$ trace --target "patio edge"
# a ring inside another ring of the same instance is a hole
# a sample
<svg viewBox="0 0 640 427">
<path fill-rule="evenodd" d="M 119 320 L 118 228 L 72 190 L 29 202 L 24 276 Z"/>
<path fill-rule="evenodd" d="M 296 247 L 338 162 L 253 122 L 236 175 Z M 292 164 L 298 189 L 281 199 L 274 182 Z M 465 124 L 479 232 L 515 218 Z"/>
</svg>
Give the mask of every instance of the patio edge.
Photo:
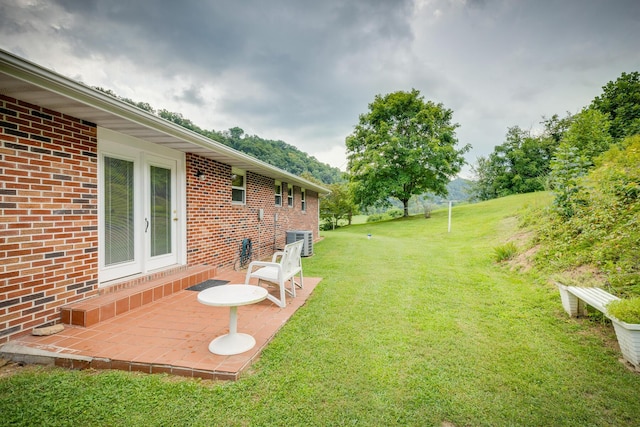
<svg viewBox="0 0 640 427">
<path fill-rule="evenodd" d="M 92 369 L 99 370 L 119 370 L 127 372 L 140 372 L 148 374 L 166 374 L 192 378 L 198 378 L 208 380 L 237 380 L 242 372 L 212 371 L 172 365 L 134 362 L 114 359 L 67 354 L 53 352 L 17 344 L 10 342 L 0 347 L 0 357 L 16 363 L 22 363 L 31 365 L 52 366 L 76 370 Z"/>
</svg>

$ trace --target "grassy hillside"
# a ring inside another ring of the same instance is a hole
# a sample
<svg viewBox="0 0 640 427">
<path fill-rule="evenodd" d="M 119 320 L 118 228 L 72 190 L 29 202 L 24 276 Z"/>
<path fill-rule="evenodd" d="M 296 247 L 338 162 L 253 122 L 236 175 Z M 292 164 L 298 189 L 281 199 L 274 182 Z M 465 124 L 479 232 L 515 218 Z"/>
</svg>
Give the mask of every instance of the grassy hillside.
<svg viewBox="0 0 640 427">
<path fill-rule="evenodd" d="M 624 367 L 610 324 L 566 318 L 557 291 L 543 274 L 494 261 L 494 248 L 510 241 L 525 242 L 517 223 L 528 209 L 548 205 L 549 195 L 537 193 L 454 207 L 450 234 L 446 209 L 435 211 L 429 220 L 419 216 L 378 223 L 357 225 L 323 233 L 324 240 L 315 244 L 315 256 L 303 260 L 305 275 L 324 277 L 307 303 L 299 310 L 267 347 L 249 375 L 232 384 L 113 372 L 72 372 L 56 369 L 32 369 L 0 380 L 0 425 L 303 425 L 529 426 L 534 425 L 572 426 L 593 425 L 635 426 L 640 418 L 640 376 Z"/>
<path fill-rule="evenodd" d="M 578 179 L 569 179 L 557 188 L 553 204 L 550 209 L 533 211 L 527 222 L 538 231 L 536 242 L 538 250 L 536 259 L 539 266 L 552 274 L 556 274 L 563 281 L 572 281 L 581 285 L 592 283 L 607 287 L 608 291 L 623 297 L 640 297 L 640 255 L 638 242 L 640 242 L 640 135 L 625 139 L 620 146 L 615 146 L 597 159 L 595 167 Z"/>
</svg>

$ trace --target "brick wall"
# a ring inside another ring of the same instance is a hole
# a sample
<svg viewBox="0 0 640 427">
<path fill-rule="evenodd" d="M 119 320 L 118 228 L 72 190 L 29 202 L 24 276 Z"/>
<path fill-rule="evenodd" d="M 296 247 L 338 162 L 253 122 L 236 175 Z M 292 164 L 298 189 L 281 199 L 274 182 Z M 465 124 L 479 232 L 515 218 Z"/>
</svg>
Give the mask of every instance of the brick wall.
<svg viewBox="0 0 640 427">
<path fill-rule="evenodd" d="M 95 294 L 97 287 L 97 142 L 95 125 L 49 110 L 0 95 L 0 344 L 30 328 L 52 323 L 59 319 L 59 306 Z"/>
<path fill-rule="evenodd" d="M 231 167 L 193 154 L 187 154 L 187 219 L 188 265 L 208 264 L 222 269 L 231 268 L 239 253 L 242 238 L 251 238 L 254 257 L 269 258 L 276 248 L 282 248 L 285 244 L 287 230 L 312 230 L 316 239 L 318 227 L 318 193 L 306 190 L 306 212 L 301 211 L 300 187 L 294 186 L 294 208 L 287 207 L 287 183 L 283 183 L 283 207 L 275 207 L 274 180 L 266 177 L 248 172 L 246 176 L 246 205 L 236 205 L 231 203 Z M 204 172 L 206 178 L 203 182 L 196 178 L 196 171 Z M 259 208 L 264 210 L 263 221 L 258 220 Z"/>
<path fill-rule="evenodd" d="M 32 328 L 59 322 L 61 306 L 94 296 L 98 293 L 97 140 L 96 125 L 53 111 L 0 95 L 0 345 L 13 337 L 30 332 Z M 246 175 L 246 205 L 231 204 L 231 166 L 206 159 L 197 155 L 187 154 L 187 262 L 189 266 L 205 264 L 223 268 L 232 268 L 242 239 L 251 237 L 255 257 L 269 258 L 275 249 L 284 247 L 287 230 L 312 230 L 317 239 L 318 198 L 316 193 L 306 190 L 307 212 L 301 212 L 300 187 L 294 187 L 294 208 L 287 207 L 287 183 L 283 183 L 283 207 L 275 207 L 273 179 L 250 173 Z M 206 181 L 199 181 L 195 175 L 198 169 L 206 174 Z M 264 208 L 264 219 L 258 222 L 258 211 Z"/>
</svg>

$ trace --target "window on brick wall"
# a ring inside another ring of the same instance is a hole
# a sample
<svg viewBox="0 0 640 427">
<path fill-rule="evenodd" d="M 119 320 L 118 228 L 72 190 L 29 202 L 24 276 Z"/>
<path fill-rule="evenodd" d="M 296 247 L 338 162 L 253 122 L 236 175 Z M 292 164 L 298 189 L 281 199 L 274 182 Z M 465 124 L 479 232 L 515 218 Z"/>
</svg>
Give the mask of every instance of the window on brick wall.
<svg viewBox="0 0 640 427">
<path fill-rule="evenodd" d="M 305 189 L 301 189 L 301 209 L 302 211 L 306 211 L 306 194 Z"/>
<path fill-rule="evenodd" d="M 246 174 L 244 171 L 234 168 L 233 168 L 231 177 L 232 181 L 232 204 L 246 204 Z"/>
<path fill-rule="evenodd" d="M 293 186 L 288 186 L 288 207 L 293 207 L 294 205 L 294 199 Z"/>
<path fill-rule="evenodd" d="M 282 206 L 282 185 L 280 181 L 275 181 L 274 192 L 275 190 L 275 206 Z"/>
</svg>

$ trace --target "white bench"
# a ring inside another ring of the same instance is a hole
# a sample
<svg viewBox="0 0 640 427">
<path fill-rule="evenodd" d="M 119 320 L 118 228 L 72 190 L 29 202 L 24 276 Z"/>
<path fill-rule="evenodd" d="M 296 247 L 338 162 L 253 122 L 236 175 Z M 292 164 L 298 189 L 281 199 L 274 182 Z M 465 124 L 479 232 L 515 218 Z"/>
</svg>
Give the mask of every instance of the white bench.
<svg viewBox="0 0 640 427">
<path fill-rule="evenodd" d="M 599 288 L 593 287 L 585 287 L 567 286 L 556 282 L 560 293 L 563 307 L 570 317 L 582 316 L 586 315 L 586 305 L 590 305 L 601 312 L 607 317 L 611 319 L 611 317 L 608 313 L 606 307 L 608 303 L 621 299 Z"/>
<path fill-rule="evenodd" d="M 249 264 L 245 280 L 245 284 L 250 284 L 251 278 L 258 278 L 258 285 L 262 281 L 273 283 L 279 286 L 280 297 L 278 298 L 270 294 L 266 298 L 283 308 L 286 306 L 286 292 L 290 293 L 292 297 L 295 297 L 295 286 L 303 288 L 303 277 L 301 261 L 301 254 L 304 241 L 300 240 L 286 245 L 283 251 L 275 252 L 271 262 L 258 261 L 254 261 Z M 291 281 L 291 290 L 285 289 L 285 282 Z M 300 276 L 300 282 L 296 284 L 295 277 Z"/>
<path fill-rule="evenodd" d="M 617 319 L 608 313 L 607 309 L 607 305 L 612 302 L 621 299 L 601 289 L 593 287 L 591 288 L 568 286 L 556 283 L 560 293 L 563 306 L 566 312 L 572 317 L 586 315 L 586 305 L 590 305 L 600 311 L 611 320 L 614 328 L 623 358 L 634 366 L 636 370 L 640 371 L 640 324 L 628 324 Z"/>
</svg>

